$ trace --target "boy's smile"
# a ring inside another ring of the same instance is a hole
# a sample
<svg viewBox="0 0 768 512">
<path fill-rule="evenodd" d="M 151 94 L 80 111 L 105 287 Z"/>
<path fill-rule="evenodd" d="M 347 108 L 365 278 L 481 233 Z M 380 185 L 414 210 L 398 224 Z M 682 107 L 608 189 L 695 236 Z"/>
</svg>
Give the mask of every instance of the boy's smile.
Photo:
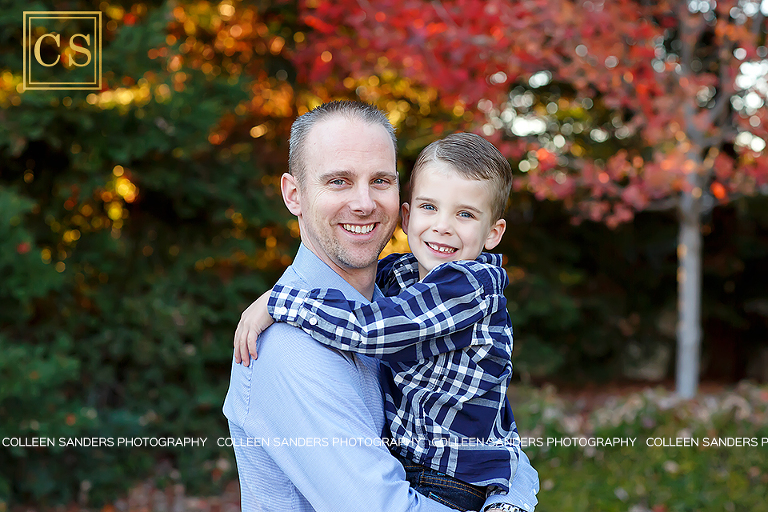
<svg viewBox="0 0 768 512">
<path fill-rule="evenodd" d="M 402 205 L 403 229 L 407 234 L 410 248 L 418 261 L 420 279 L 439 264 L 451 261 L 476 259 L 484 248 L 491 249 L 498 244 L 507 224 L 503 219 L 492 220 L 491 205 L 493 197 L 489 181 L 468 179 L 457 173 L 450 164 L 440 161 L 434 161 L 425 165 L 420 171 L 412 189 L 411 202 Z"/>
</svg>

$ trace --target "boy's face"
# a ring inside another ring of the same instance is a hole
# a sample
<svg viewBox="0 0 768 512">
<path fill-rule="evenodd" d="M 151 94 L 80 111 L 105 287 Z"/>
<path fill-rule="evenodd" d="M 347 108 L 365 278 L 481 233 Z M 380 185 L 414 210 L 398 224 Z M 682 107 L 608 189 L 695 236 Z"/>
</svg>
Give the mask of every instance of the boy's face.
<svg viewBox="0 0 768 512">
<path fill-rule="evenodd" d="M 456 172 L 450 164 L 438 161 L 429 163 L 422 168 L 412 186 L 411 202 L 402 204 L 403 229 L 408 236 L 408 243 L 418 261 L 420 279 L 424 278 L 431 269 L 445 262 L 476 259 L 484 248 L 491 250 L 499 243 L 506 226 L 505 220 L 492 218 L 492 195 L 490 182 L 465 178 Z"/>
</svg>

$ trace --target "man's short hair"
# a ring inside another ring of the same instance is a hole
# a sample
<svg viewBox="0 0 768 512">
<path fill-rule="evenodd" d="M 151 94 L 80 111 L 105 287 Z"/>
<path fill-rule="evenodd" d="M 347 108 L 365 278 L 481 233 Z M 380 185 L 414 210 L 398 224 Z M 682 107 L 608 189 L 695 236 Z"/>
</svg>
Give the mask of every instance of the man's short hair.
<svg viewBox="0 0 768 512">
<path fill-rule="evenodd" d="M 494 221 L 502 218 L 506 209 L 512 184 L 512 170 L 509 162 L 494 145 L 482 137 L 472 133 L 455 133 L 433 142 L 421 151 L 413 168 L 410 179 L 412 192 L 414 183 L 423 167 L 432 162 L 443 162 L 449 164 L 458 173 L 467 179 L 482 180 L 488 180 L 493 194 L 491 207 Z"/>
<path fill-rule="evenodd" d="M 378 124 L 384 127 L 391 138 L 396 156 L 397 152 L 397 141 L 394 128 L 385 114 L 373 106 L 363 102 L 342 100 L 325 103 L 298 117 L 292 124 L 289 142 L 289 173 L 295 177 L 299 185 L 303 185 L 306 172 L 305 153 L 306 139 L 313 126 L 334 116 L 341 116 L 351 120 L 357 120 L 372 124 Z M 365 140 L 359 142 L 365 145 Z"/>
</svg>

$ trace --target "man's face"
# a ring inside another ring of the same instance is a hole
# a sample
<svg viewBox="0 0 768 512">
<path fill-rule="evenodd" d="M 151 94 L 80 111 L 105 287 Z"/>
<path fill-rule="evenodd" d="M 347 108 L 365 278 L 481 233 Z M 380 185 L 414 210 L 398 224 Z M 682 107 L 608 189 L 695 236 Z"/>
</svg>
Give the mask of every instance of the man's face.
<svg viewBox="0 0 768 512">
<path fill-rule="evenodd" d="M 294 212 L 299 218 L 302 242 L 324 261 L 341 274 L 352 273 L 360 269 L 375 268 L 379 254 L 392 236 L 398 217 L 399 193 L 395 151 L 391 138 L 384 127 L 336 116 L 316 124 L 308 135 L 305 148 L 305 173 L 303 183 L 298 185 L 299 212 Z"/>
</svg>

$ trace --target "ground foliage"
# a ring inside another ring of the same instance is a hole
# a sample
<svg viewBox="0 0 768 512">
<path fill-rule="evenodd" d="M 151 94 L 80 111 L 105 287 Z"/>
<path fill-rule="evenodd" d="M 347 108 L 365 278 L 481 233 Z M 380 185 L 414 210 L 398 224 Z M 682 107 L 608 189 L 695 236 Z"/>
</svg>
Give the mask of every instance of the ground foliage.
<svg viewBox="0 0 768 512">
<path fill-rule="evenodd" d="M 536 510 L 542 512 L 555 511 L 586 512 L 592 510 L 646 512 L 748 510 L 759 512 L 767 510 L 764 497 L 768 489 L 768 473 L 763 462 L 768 445 L 762 445 L 762 438 L 768 439 L 768 388 L 745 381 L 734 387 L 703 385 L 701 395 L 694 400 L 681 400 L 665 387 L 617 386 L 557 390 L 553 385 L 537 388 L 515 386 L 509 391 L 522 437 L 527 438 L 525 450 L 539 474 L 541 483 Z M 156 512 L 181 511 L 207 512 L 240 510 L 238 484 L 230 480 L 222 493 L 213 495 L 194 494 L 179 481 L 179 474 L 162 462 L 152 470 L 163 478 L 140 482 L 123 495 L 100 508 L 102 512 L 141 510 Z M 38 512 L 57 510 L 80 512 L 94 510 L 83 495 L 78 500 L 59 508 L 37 507 Z M 598 438 L 636 439 L 634 445 L 590 447 L 587 440 Z M 736 438 L 754 440 L 759 446 L 725 446 L 720 444 Z M 679 438 L 698 439 L 698 446 L 670 447 Z M 584 439 L 583 446 L 555 445 L 554 440 Z M 11 512 L 21 512 L 30 508 L 12 507 Z"/>
<path fill-rule="evenodd" d="M 764 463 L 768 442 L 768 389 L 744 381 L 736 387 L 724 389 L 706 389 L 694 400 L 682 400 L 670 390 L 660 387 L 618 394 L 616 389 L 593 389 L 584 393 L 557 392 L 553 387 L 539 389 L 532 394 L 521 393 L 516 413 L 522 434 L 542 439 L 544 446 L 525 449 L 539 473 L 542 487 L 538 511 L 585 511 L 589 510 L 649 512 L 703 510 L 768 510 L 764 497 L 768 491 L 768 474 Z M 564 447 L 546 443 L 546 438 L 561 439 L 574 438 L 636 438 L 634 446 L 592 446 Z M 696 439 L 699 446 L 673 446 L 685 443 L 684 439 Z M 735 446 L 736 438 L 741 439 L 740 446 Z"/>
</svg>

